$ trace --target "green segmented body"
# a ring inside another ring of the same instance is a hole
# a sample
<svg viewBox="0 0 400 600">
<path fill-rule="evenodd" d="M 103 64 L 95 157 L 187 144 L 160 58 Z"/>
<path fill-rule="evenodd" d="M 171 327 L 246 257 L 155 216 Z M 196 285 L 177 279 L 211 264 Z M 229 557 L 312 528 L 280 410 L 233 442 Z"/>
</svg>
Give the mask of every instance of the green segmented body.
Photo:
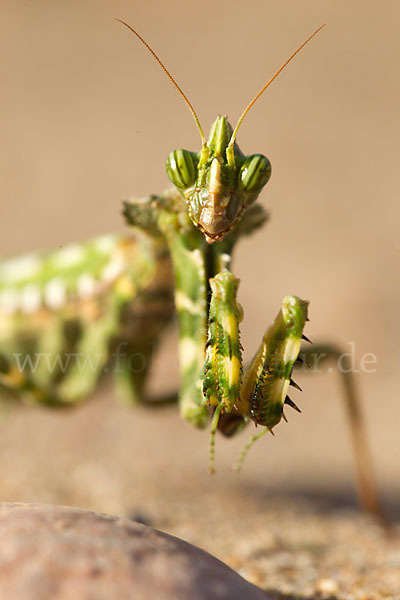
<svg viewBox="0 0 400 600">
<path fill-rule="evenodd" d="M 172 315 L 172 290 L 169 258 L 164 246 L 139 232 L 135 237 L 108 235 L 80 244 L 70 245 L 51 253 L 33 254 L 0 263 L 0 341 L 1 345 L 0 382 L 4 387 L 27 398 L 44 404 L 57 405 L 73 403 L 85 398 L 93 389 L 104 369 L 109 371 L 113 350 L 120 345 L 124 344 L 124 356 L 142 355 L 141 369 L 130 369 L 127 376 L 132 378 L 137 388 L 141 390 L 154 343 Z M 122 371 L 118 367 L 117 378 Z"/>
</svg>

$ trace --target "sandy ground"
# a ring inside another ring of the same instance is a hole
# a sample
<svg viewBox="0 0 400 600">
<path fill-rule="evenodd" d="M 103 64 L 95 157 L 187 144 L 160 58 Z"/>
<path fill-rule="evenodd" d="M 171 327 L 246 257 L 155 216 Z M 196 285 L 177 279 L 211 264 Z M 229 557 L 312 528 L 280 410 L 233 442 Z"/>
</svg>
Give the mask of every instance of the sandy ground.
<svg viewBox="0 0 400 600">
<path fill-rule="evenodd" d="M 398 2 L 390 0 L 378 7 L 375 2 L 251 1 L 245 12 L 241 2 L 165 3 L 120 0 L 76 3 L 3 1 L 0 28 L 0 54 L 3 84 L 0 117 L 0 252 L 1 256 L 64 244 L 121 228 L 120 199 L 165 189 L 167 182 L 163 166 L 167 152 L 176 147 L 199 148 L 198 136 L 181 101 L 146 53 L 110 18 L 116 15 L 132 23 L 152 42 L 193 100 L 206 130 L 218 112 L 238 115 L 252 95 L 313 28 L 328 20 L 329 25 L 278 80 L 245 121 L 238 140 L 245 152 L 265 152 L 272 161 L 273 176 L 262 198 L 272 217 L 264 232 L 243 243 L 236 257 L 235 273 L 241 278 L 240 299 L 245 311 L 242 340 L 248 357 L 257 345 L 264 326 L 272 321 L 283 296 L 293 292 L 311 301 L 307 335 L 315 341 L 332 340 L 354 355 L 355 378 L 362 397 L 376 473 L 385 503 L 394 520 L 400 516 L 398 364 L 399 360 L 399 249 L 398 156 L 400 87 L 398 83 Z M 277 598 L 313 598 L 324 591 L 336 598 L 400 598 L 400 546 L 397 539 L 386 540 L 380 529 L 357 512 L 350 442 L 335 372 L 298 376 L 305 393 L 294 396 L 304 414 L 289 414 L 289 425 L 281 424 L 274 439 L 265 437 L 253 451 L 240 477 L 229 470 L 249 433 L 232 440 L 217 439 L 217 476 L 206 476 L 209 437 L 180 421 L 174 409 L 156 412 L 117 406 L 110 382 L 94 400 L 72 413 L 48 413 L 33 409 L 14 409 L 1 424 L 0 448 L 1 500 L 59 503 L 137 517 L 207 549 L 263 588 L 275 590 Z M 177 385 L 176 335 L 171 331 L 153 371 L 153 386 L 160 391 Z M 365 368 L 364 357 L 377 359 Z"/>
<path fill-rule="evenodd" d="M 46 412 L 29 408 L 11 411 L 3 425 L 0 447 L 1 492 L 2 500 L 29 501 L 72 505 L 131 517 L 178 536 L 203 548 L 224 561 L 248 579 L 279 598 L 324 598 L 372 600 L 384 598 L 400 599 L 400 533 L 398 495 L 394 487 L 382 489 L 385 506 L 394 524 L 390 538 L 371 518 L 362 515 L 357 507 L 352 483 L 333 464 L 325 464 L 319 473 L 314 463 L 314 472 L 292 452 L 294 448 L 282 445 L 281 435 L 261 441 L 250 456 L 241 475 L 232 474 L 230 467 L 248 434 L 244 434 L 236 440 L 217 439 L 217 474 L 208 476 L 206 470 L 209 439 L 207 433 L 193 431 L 179 419 L 174 409 L 157 412 L 120 407 L 111 400 L 112 391 L 104 390 L 103 395 L 80 409 L 69 413 Z"/>
</svg>

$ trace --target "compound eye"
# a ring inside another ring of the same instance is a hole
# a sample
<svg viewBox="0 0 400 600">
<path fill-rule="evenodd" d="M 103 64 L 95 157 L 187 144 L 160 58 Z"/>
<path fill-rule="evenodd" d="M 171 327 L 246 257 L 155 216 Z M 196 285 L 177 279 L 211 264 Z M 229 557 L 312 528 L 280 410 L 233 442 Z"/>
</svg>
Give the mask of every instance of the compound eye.
<svg viewBox="0 0 400 600">
<path fill-rule="evenodd" d="M 267 183 L 271 175 L 271 165 L 269 159 L 260 154 L 255 154 L 246 158 L 240 169 L 238 183 L 241 190 L 248 192 L 257 192 Z"/>
<path fill-rule="evenodd" d="M 180 189 L 185 189 L 194 185 L 196 177 L 196 171 L 194 157 L 189 151 L 183 150 L 175 150 L 168 155 L 166 163 L 166 169 L 168 177 L 175 186 Z"/>
</svg>

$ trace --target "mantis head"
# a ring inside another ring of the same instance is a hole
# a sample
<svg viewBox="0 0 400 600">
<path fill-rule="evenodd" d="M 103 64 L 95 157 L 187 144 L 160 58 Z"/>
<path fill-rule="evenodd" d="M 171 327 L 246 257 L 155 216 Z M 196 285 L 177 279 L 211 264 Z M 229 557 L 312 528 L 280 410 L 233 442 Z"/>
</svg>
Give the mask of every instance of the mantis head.
<svg viewBox="0 0 400 600">
<path fill-rule="evenodd" d="M 271 166 L 269 160 L 260 153 L 245 157 L 232 139 L 233 130 L 225 116 L 218 116 L 211 128 L 208 141 L 204 144 L 200 153 L 196 153 L 185 150 L 175 150 L 168 155 L 166 166 L 168 177 L 186 201 L 189 215 L 194 225 L 202 232 L 209 243 L 220 241 L 236 225 L 246 208 L 255 201 L 271 174 Z"/>
<path fill-rule="evenodd" d="M 261 154 L 246 156 L 242 154 L 235 141 L 238 130 L 244 118 L 252 106 L 285 67 L 300 51 L 325 25 L 321 26 L 303 42 L 248 104 L 233 130 L 225 116 L 218 116 L 211 128 L 207 142 L 197 115 L 190 101 L 154 51 L 135 29 L 120 19 L 116 19 L 131 31 L 144 45 L 158 63 L 186 103 L 193 116 L 201 137 L 202 148 L 199 153 L 182 150 L 175 150 L 168 155 L 166 167 L 168 176 L 187 203 L 188 214 L 193 223 L 204 235 L 208 243 L 220 242 L 227 233 L 235 227 L 246 209 L 254 202 L 272 174 L 269 160 Z"/>
</svg>

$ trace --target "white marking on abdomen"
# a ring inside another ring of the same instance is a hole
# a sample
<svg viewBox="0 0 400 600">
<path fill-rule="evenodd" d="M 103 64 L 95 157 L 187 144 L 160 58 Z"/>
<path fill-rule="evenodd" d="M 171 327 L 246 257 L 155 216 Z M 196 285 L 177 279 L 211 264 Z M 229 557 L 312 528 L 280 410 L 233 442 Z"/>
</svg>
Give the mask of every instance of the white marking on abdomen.
<svg viewBox="0 0 400 600">
<path fill-rule="evenodd" d="M 112 259 L 104 268 L 101 275 L 101 280 L 106 283 L 110 283 L 114 281 L 123 271 L 125 267 L 125 261 L 121 255 L 118 255 Z"/>
<path fill-rule="evenodd" d="M 96 281 L 93 276 L 87 273 L 84 273 L 78 277 L 77 284 L 77 292 L 79 296 L 86 298 L 90 297 L 94 295 L 96 290 Z"/>
<path fill-rule="evenodd" d="M 41 261 L 38 255 L 34 254 L 29 254 L 23 256 L 7 260 L 0 264 L 0 281 L 7 283 L 16 283 L 25 279 L 31 279 L 37 275 L 41 267 Z"/>
<path fill-rule="evenodd" d="M 104 235 L 94 240 L 94 245 L 97 250 L 105 254 L 107 254 L 111 252 L 115 247 L 115 237 L 112 235 Z"/>
<path fill-rule="evenodd" d="M 0 292 L 0 309 L 7 314 L 10 315 L 17 311 L 18 304 L 18 296 L 16 290 L 12 289 L 6 289 Z"/>
<path fill-rule="evenodd" d="M 74 245 L 69 245 L 57 251 L 53 256 L 53 261 L 56 266 L 60 268 L 64 268 L 68 267 L 73 266 L 80 263 L 83 259 L 85 255 L 83 248 L 77 244 L 72 244 Z"/>
<path fill-rule="evenodd" d="M 21 311 L 30 314 L 35 312 L 39 310 L 42 301 L 40 287 L 32 283 L 27 285 L 20 290 L 19 301 L 19 307 Z"/>
<path fill-rule="evenodd" d="M 46 304 L 49 308 L 53 310 L 57 310 L 61 308 L 65 303 L 66 299 L 66 290 L 65 285 L 61 278 L 55 277 L 48 282 L 45 287 L 44 292 L 44 299 Z"/>
</svg>

